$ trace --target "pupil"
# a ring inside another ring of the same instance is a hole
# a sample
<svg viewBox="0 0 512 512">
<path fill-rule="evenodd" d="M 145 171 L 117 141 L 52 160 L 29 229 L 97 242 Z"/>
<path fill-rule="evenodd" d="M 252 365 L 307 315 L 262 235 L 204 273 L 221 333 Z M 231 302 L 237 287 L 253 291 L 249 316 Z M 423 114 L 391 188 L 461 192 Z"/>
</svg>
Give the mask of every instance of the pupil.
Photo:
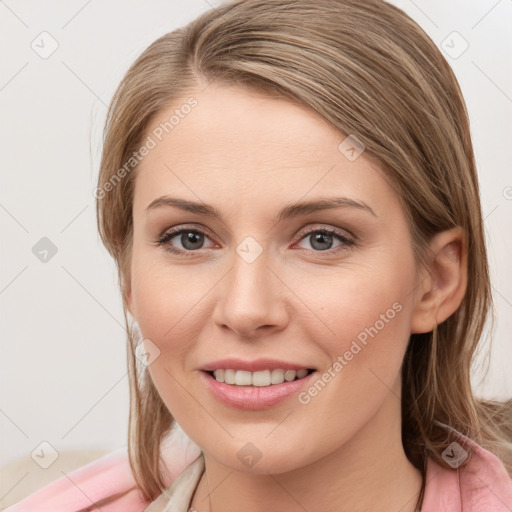
<svg viewBox="0 0 512 512">
<path fill-rule="evenodd" d="M 329 249 L 332 245 L 332 235 L 327 234 L 323 233 L 317 233 L 313 235 L 312 246 L 315 248 L 320 250 L 324 250 Z M 327 242 L 328 246 L 329 247 L 327 247 L 320 245 L 320 247 L 315 247 L 315 245 L 318 241 L 321 245 L 323 241 L 325 244 L 325 239 L 326 239 L 330 240 Z"/>
<path fill-rule="evenodd" d="M 191 249 L 191 250 L 199 248 L 202 244 L 202 239 L 203 235 L 201 233 L 187 232 L 188 233 L 183 233 L 181 238 L 181 242 L 184 248 Z M 198 247 L 194 246 L 194 244 L 198 244 Z M 188 246 L 191 242 L 192 246 Z M 198 242 L 199 239 L 199 244 Z"/>
</svg>

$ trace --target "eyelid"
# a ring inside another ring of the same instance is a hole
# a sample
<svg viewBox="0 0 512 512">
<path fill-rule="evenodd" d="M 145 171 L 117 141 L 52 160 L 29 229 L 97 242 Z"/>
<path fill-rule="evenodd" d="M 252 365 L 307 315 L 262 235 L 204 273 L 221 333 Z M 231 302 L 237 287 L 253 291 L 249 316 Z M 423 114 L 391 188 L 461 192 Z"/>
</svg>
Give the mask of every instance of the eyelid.
<svg viewBox="0 0 512 512">
<path fill-rule="evenodd" d="M 324 231 L 331 232 L 349 240 L 355 242 L 357 239 L 352 233 L 345 229 L 339 228 L 325 224 L 317 223 L 312 226 L 310 225 L 298 231 L 295 237 L 299 237 L 301 239 L 305 236 L 317 231 Z"/>
<path fill-rule="evenodd" d="M 203 225 L 199 224 L 181 224 L 176 226 L 164 229 L 161 233 L 157 238 L 157 241 L 167 237 L 167 235 L 176 235 L 183 231 L 196 231 L 209 236 L 214 237 L 213 233 L 209 229 Z"/>
<path fill-rule="evenodd" d="M 355 241 L 356 237 L 352 233 L 345 229 L 339 228 L 326 224 L 314 223 L 312 227 L 309 225 L 299 230 L 294 236 L 295 237 L 307 235 L 313 231 L 322 231 L 320 230 L 332 231 L 338 234 L 341 234 L 347 238 Z M 192 231 L 196 230 L 213 237 L 216 237 L 207 227 L 201 224 L 181 224 L 174 227 L 164 229 L 157 238 L 159 240 L 165 237 L 166 235 L 171 233 L 176 234 L 183 230 L 189 229 Z M 341 230 L 344 233 L 340 233 Z"/>
</svg>

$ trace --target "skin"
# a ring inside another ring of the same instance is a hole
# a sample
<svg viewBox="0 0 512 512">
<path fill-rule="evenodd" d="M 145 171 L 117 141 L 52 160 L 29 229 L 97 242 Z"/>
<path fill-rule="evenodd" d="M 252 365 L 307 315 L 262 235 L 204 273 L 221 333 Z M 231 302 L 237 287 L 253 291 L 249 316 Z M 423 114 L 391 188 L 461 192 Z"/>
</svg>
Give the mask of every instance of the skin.
<svg viewBox="0 0 512 512">
<path fill-rule="evenodd" d="M 411 332 L 428 332 L 458 309 L 466 287 L 466 258 L 462 234 L 458 229 L 442 232 L 432 239 L 430 266 L 422 269 L 415 263 L 407 221 L 398 197 L 380 166 L 364 152 L 351 162 L 337 148 L 345 138 L 315 113 L 294 103 L 231 86 L 210 84 L 204 91 L 193 90 L 155 118 L 148 134 L 192 95 L 199 103 L 142 161 L 137 171 L 133 209 L 134 233 L 128 305 L 144 336 L 161 351 L 148 370 L 165 404 L 186 433 L 204 452 L 206 470 L 191 503 L 197 511 L 238 511 L 242 502 L 244 511 L 374 511 L 413 512 L 421 489 L 421 474 L 406 458 L 401 441 L 400 368 Z M 211 361 L 230 356 L 250 360 L 267 356 L 327 371 L 366 327 L 372 326 L 397 302 L 402 308 L 307 405 L 292 396 L 269 410 L 249 411 L 229 407 L 217 401 L 199 378 L 199 367 Z M 288 203 L 341 196 L 369 205 L 375 214 L 356 207 L 334 208 L 276 222 L 274 215 Z M 164 206 L 147 211 L 148 204 L 164 195 L 207 203 L 222 212 L 221 220 Z M 191 245 L 178 234 L 166 243 L 190 255 L 172 254 L 154 241 L 172 226 L 208 231 Z M 247 236 L 252 236 L 263 249 L 259 257 L 249 264 L 235 250 Z M 262 458 L 249 468 L 236 455 L 248 441 L 255 445 Z M 314 230 L 330 228 L 356 241 L 352 246 L 331 237 L 315 243 Z M 328 255 L 321 247 L 338 252 Z"/>
</svg>

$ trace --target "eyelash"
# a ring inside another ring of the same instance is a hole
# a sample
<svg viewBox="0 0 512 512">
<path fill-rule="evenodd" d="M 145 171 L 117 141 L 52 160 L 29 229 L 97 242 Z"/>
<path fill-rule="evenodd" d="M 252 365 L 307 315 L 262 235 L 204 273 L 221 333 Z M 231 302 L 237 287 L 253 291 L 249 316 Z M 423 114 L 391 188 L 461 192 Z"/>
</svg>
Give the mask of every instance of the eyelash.
<svg viewBox="0 0 512 512">
<path fill-rule="evenodd" d="M 183 233 L 194 233 L 208 236 L 208 232 L 204 230 L 193 228 L 182 227 L 169 230 L 163 233 L 156 241 L 156 245 L 171 253 L 187 257 L 192 256 L 200 250 L 184 250 L 178 249 L 170 245 L 169 241 L 173 238 Z M 317 250 L 301 249 L 311 253 L 315 253 L 330 255 L 336 254 L 355 245 L 355 240 L 345 235 L 340 234 L 339 232 L 331 228 L 317 228 L 306 232 L 300 233 L 300 237 L 299 242 L 314 233 L 320 233 L 331 236 L 344 244 L 334 249 L 324 250 Z"/>
</svg>

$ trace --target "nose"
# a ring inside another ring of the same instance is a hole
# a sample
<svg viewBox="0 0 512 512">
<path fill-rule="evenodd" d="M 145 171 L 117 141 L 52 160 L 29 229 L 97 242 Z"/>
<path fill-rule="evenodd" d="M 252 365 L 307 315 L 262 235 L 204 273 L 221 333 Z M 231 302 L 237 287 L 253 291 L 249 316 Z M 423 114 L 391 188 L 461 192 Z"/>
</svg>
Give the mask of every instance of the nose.
<svg viewBox="0 0 512 512">
<path fill-rule="evenodd" d="M 232 331 L 240 337 L 252 339 L 262 335 L 268 336 L 285 328 L 289 320 L 289 316 L 286 306 L 286 298 L 290 293 L 274 268 L 270 268 L 267 258 L 263 254 L 254 261 L 249 263 L 235 253 L 234 263 L 231 269 L 222 281 L 222 285 L 217 288 L 218 297 L 213 316 L 214 323 L 222 329 Z"/>
</svg>

